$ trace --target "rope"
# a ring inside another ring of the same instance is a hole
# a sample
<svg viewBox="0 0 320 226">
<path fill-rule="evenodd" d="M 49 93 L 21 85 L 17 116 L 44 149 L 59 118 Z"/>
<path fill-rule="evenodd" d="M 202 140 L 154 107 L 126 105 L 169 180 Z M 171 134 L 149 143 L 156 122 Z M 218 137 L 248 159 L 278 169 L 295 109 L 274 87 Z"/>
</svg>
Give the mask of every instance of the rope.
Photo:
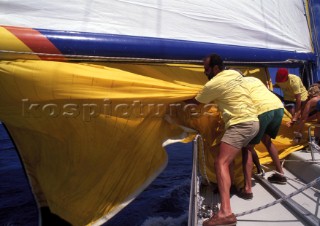
<svg viewBox="0 0 320 226">
<path fill-rule="evenodd" d="M 298 180 L 287 177 L 287 179 L 288 179 L 295 182 L 301 184 L 299 185 L 304 185 L 304 183 Z M 312 187 L 309 188 L 315 192 L 320 193 L 320 190 L 316 188 Z"/>
<path fill-rule="evenodd" d="M 234 215 L 237 217 L 238 217 L 253 213 L 267 208 L 275 205 L 290 198 L 299 193 L 311 187 L 320 182 L 320 177 L 317 178 L 308 184 L 303 187 L 299 189 L 294 192 L 290 193 L 290 194 L 280 198 L 272 202 L 254 209 L 240 213 Z"/>
<path fill-rule="evenodd" d="M 145 58 L 123 57 L 117 57 L 99 56 L 85 55 L 63 54 L 42 53 L 36 52 L 11 51 L 9 50 L 0 50 L 0 53 L 16 54 L 25 55 L 34 55 L 41 56 L 52 57 L 53 61 L 56 57 L 64 57 L 68 59 L 66 60 L 91 61 L 100 61 L 121 62 L 140 62 L 144 63 L 144 62 L 165 63 L 190 63 L 199 64 L 203 62 L 200 60 L 185 60 L 165 59 Z"/>
<path fill-rule="evenodd" d="M 121 62 L 145 62 L 166 63 L 187 63 L 202 64 L 202 60 L 192 60 L 184 59 L 180 60 L 170 59 L 165 59 L 145 58 L 123 57 L 116 57 L 98 56 L 86 55 L 64 54 L 56 54 L 48 53 L 32 52 L 18 51 L 4 50 L 0 50 L 0 55 L 1 53 L 8 54 L 33 55 L 43 56 L 50 57 L 54 57 L 51 59 L 55 59 L 55 57 L 64 57 L 68 60 L 93 61 L 109 61 L 114 62 L 112 61 Z M 289 59 L 284 61 L 264 62 L 246 61 L 241 62 L 229 61 L 223 61 L 227 65 L 242 65 L 247 64 L 251 65 L 270 64 L 268 65 L 277 64 L 290 64 L 295 63 L 304 64 L 304 60 Z"/>
</svg>

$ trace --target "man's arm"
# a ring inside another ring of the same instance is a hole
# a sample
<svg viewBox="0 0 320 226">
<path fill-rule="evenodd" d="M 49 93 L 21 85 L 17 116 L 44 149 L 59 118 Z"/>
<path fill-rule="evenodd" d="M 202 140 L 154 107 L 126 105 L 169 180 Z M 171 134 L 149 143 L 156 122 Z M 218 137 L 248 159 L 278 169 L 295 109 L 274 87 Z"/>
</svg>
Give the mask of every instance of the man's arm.
<svg viewBox="0 0 320 226">
<path fill-rule="evenodd" d="M 311 99 L 306 103 L 306 104 L 303 111 L 301 118 L 298 125 L 297 126 L 296 130 L 294 132 L 295 138 L 293 138 L 299 142 L 302 137 L 302 133 L 301 133 L 305 123 L 306 123 L 307 120 L 311 109 L 317 104 L 318 100 L 318 98 L 316 97 Z"/>
<path fill-rule="evenodd" d="M 292 122 L 294 122 L 298 121 L 299 118 L 301 114 L 301 94 L 295 94 L 296 103 L 295 104 L 295 109 L 294 114 L 292 118 Z"/>
<path fill-rule="evenodd" d="M 297 132 L 301 132 L 304 125 L 308 118 L 309 113 L 312 105 L 314 105 L 314 101 L 315 103 L 314 99 L 315 98 L 311 99 L 307 102 L 303 111 L 302 116 L 300 120 L 296 130 Z"/>
</svg>

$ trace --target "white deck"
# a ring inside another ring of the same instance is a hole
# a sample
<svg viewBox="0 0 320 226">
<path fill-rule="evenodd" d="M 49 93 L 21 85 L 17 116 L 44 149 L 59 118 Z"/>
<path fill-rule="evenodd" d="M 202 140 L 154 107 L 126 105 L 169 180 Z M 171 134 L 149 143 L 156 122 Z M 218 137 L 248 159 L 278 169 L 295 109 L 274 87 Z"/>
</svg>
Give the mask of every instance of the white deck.
<svg viewBox="0 0 320 226">
<path fill-rule="evenodd" d="M 238 225 L 256 225 L 260 224 L 265 225 L 305 225 L 303 222 L 282 204 L 281 203 L 248 215 L 238 217 Z M 231 199 L 232 206 L 235 213 L 239 213 L 253 209 L 271 202 L 276 200 L 260 183 L 256 183 L 253 187 L 253 191 L 254 197 L 252 200 L 244 200 L 233 195 Z M 310 212 L 320 218 L 320 212 L 319 208 L 320 202 L 320 194 L 315 191 L 311 189 L 308 189 L 303 192 L 291 198 L 298 203 Z M 280 190 L 287 195 L 293 192 L 302 187 L 302 185 L 289 179 L 287 185 L 274 185 Z M 287 177 L 297 179 L 291 173 L 286 170 L 285 173 Z M 270 175 L 270 173 L 266 173 L 266 177 Z"/>
<path fill-rule="evenodd" d="M 255 226 L 259 225 L 264 226 L 270 225 L 271 226 L 287 226 L 310 225 L 310 224 L 301 219 L 298 214 L 291 210 L 283 202 L 253 213 L 238 217 L 238 226 Z M 271 184 L 287 195 L 304 186 L 306 183 L 299 182 L 301 178 L 307 183 L 320 176 L 320 163 L 308 163 L 288 161 L 284 164 L 285 175 L 289 178 L 286 185 Z M 259 182 L 253 178 L 253 190 L 254 198 L 251 200 L 244 200 L 235 195 L 231 195 L 231 204 L 234 213 L 237 214 L 254 209 L 272 202 L 277 199 Z M 310 188 L 290 198 L 312 214 L 314 219 L 319 222 L 318 225 L 320 225 L 320 193 L 318 189 Z M 205 195 L 203 203 L 210 205 L 210 202 L 216 203 L 219 202 L 219 198 L 217 194 L 213 194 L 209 188 L 201 189 L 201 193 Z M 304 151 L 300 151 L 292 154 L 286 159 L 291 160 L 296 160 L 311 159 L 311 154 Z M 315 152 L 315 160 L 320 160 L 320 154 Z M 265 179 L 273 173 L 271 171 L 266 173 Z M 202 220 L 200 219 L 197 225 L 202 225 Z M 286 167 L 291 170 L 291 172 L 286 169 Z"/>
</svg>

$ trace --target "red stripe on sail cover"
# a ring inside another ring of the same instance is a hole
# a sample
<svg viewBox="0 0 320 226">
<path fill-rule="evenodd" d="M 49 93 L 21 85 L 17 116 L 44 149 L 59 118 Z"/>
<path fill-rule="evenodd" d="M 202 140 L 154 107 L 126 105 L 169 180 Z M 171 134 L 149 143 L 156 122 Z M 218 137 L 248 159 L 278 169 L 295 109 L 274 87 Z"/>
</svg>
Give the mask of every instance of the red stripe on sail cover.
<svg viewBox="0 0 320 226">
<path fill-rule="evenodd" d="M 32 50 L 35 53 L 39 53 L 39 57 L 43 60 L 56 60 L 63 61 L 67 60 L 62 56 L 62 54 L 50 41 L 42 34 L 38 31 L 34 29 L 30 28 L 13 27 L 9 26 L 2 26 L 13 34 Z M 57 56 L 45 56 L 40 54 L 40 53 L 51 54 L 57 54 Z"/>
</svg>

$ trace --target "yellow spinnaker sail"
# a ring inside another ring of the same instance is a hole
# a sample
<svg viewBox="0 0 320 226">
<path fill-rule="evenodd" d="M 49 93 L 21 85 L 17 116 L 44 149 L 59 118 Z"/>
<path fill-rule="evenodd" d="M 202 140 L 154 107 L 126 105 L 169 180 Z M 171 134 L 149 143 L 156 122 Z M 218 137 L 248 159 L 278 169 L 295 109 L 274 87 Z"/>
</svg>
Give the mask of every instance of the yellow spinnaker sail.
<svg viewBox="0 0 320 226">
<path fill-rule="evenodd" d="M 196 110 L 191 108 L 180 108 L 176 103 L 194 97 L 206 81 L 201 66 L 193 65 L 125 63 L 72 63 L 34 60 L 18 60 L 14 61 L 0 61 L 0 119 L 7 127 L 19 151 L 35 196 L 40 206 L 48 205 L 53 212 L 75 225 L 86 225 L 109 219 L 145 188 L 166 166 L 167 156 L 162 146 L 163 141 L 178 135 L 182 132 L 181 128 L 164 120 L 164 115 L 169 115 L 179 123 L 193 128 L 200 132 L 204 138 L 208 173 L 210 180 L 215 181 L 213 166 L 214 153 L 209 150 L 216 150 L 223 128 L 219 118 L 219 114 L 215 108 L 205 109 L 211 114 L 203 114 L 199 117 L 190 117 Z M 291 148 L 288 129 L 284 127 L 275 145 L 281 147 L 282 157 L 295 150 L 299 149 L 302 145 Z M 243 183 L 239 157 L 236 161 L 236 185 Z M 264 156 L 262 163 L 269 161 L 265 151 L 261 148 L 260 157 Z"/>
</svg>

